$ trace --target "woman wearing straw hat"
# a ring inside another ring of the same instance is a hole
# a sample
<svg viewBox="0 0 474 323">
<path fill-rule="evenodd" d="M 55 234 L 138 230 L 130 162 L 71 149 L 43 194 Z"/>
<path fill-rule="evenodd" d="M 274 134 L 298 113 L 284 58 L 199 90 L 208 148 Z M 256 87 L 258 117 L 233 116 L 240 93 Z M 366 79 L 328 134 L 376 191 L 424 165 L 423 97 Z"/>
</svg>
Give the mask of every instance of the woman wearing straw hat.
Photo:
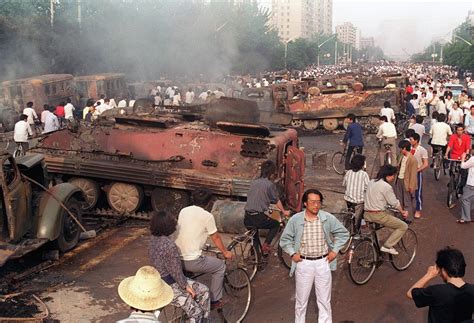
<svg viewBox="0 0 474 323">
<path fill-rule="evenodd" d="M 118 323 L 135 323 L 158 322 L 159 310 L 169 304 L 174 297 L 172 288 L 165 283 L 156 269 L 150 266 L 144 266 L 139 269 L 135 275 L 122 280 L 118 287 L 118 293 L 121 299 L 133 309 L 133 311 L 128 318 L 118 321 Z"/>
<path fill-rule="evenodd" d="M 186 314 L 190 323 L 206 321 L 209 316 L 210 310 L 210 295 L 209 288 L 205 285 L 196 281 L 184 277 L 179 250 L 174 241 L 168 237 L 175 232 L 177 224 L 177 219 L 163 211 L 153 213 L 150 225 L 150 230 L 152 234 L 150 241 L 149 252 L 150 260 L 153 265 L 161 274 L 164 281 L 173 289 L 174 297 L 171 304 L 182 309 Z"/>
</svg>

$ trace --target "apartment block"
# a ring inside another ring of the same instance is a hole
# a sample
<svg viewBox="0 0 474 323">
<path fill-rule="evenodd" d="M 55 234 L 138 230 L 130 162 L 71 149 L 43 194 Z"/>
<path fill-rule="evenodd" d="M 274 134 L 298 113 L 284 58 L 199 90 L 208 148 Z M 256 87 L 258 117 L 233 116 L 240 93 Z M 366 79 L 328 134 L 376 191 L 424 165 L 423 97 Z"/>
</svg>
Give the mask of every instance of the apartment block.
<svg viewBox="0 0 474 323">
<path fill-rule="evenodd" d="M 338 40 L 344 43 L 353 45 L 354 47 L 358 48 L 358 42 L 357 42 L 359 35 L 358 37 L 357 29 L 353 24 L 349 22 L 346 22 L 342 24 L 335 27 Z"/>
</svg>

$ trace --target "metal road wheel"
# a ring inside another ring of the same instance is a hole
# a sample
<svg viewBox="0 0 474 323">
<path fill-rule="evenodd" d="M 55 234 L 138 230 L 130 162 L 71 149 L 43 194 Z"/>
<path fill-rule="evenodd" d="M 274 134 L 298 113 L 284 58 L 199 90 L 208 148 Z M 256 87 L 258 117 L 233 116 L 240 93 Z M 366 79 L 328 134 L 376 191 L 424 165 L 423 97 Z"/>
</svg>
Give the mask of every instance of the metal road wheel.
<svg viewBox="0 0 474 323">
<path fill-rule="evenodd" d="M 455 192 L 455 181 L 453 177 L 451 175 L 448 184 L 448 189 L 447 200 L 447 204 L 448 208 L 452 208 L 454 206 Z"/>
<path fill-rule="evenodd" d="M 110 186 L 107 193 L 107 199 L 110 206 L 111 207 L 118 212 L 123 213 L 132 213 L 136 211 L 140 206 L 143 198 L 143 192 L 142 188 L 137 185 L 118 182 L 113 182 Z"/>
<path fill-rule="evenodd" d="M 62 209 L 60 229 L 59 235 L 55 242 L 56 245 L 59 251 L 63 253 L 75 247 L 79 240 L 80 233 L 80 229 L 76 222 L 71 217 L 66 210 Z M 81 211 L 82 209 L 81 204 L 76 198 L 72 197 L 64 203 L 64 204 L 71 213 L 76 216 L 77 220 L 82 221 Z"/>
<path fill-rule="evenodd" d="M 335 152 L 332 157 L 332 167 L 337 174 L 342 175 L 345 173 L 345 156 L 342 151 L 341 153 L 339 150 L 339 152 Z"/>
<path fill-rule="evenodd" d="M 83 205 L 83 210 L 89 210 L 93 208 L 97 203 L 99 199 L 100 195 L 100 189 L 98 184 L 94 180 L 86 178 L 71 178 L 68 182 L 74 185 L 80 189 L 84 193 L 85 201 Z"/>
<path fill-rule="evenodd" d="M 336 130 L 339 124 L 338 125 L 338 120 L 334 118 L 330 118 L 332 119 L 324 119 L 323 121 L 323 125 L 324 129 L 331 131 Z"/>
<path fill-rule="evenodd" d="M 226 272 L 224 283 L 224 301 L 226 302 L 223 308 L 220 312 L 224 318 L 226 322 L 242 322 L 248 312 L 252 296 L 251 283 L 247 274 L 246 271 L 240 268 L 236 268 Z M 242 286 L 240 287 L 234 287 L 236 286 Z"/>
<path fill-rule="evenodd" d="M 259 264 L 258 253 L 255 246 L 253 245 L 252 241 L 232 241 L 227 248 L 230 251 L 234 254 L 234 259 L 230 263 L 234 266 L 231 268 L 240 268 L 244 270 L 247 274 L 250 280 L 253 280 L 256 274 Z M 233 286 L 236 287 L 243 287 L 241 286 Z"/>
<path fill-rule="evenodd" d="M 317 129 L 319 125 L 319 121 L 317 120 L 304 120 L 303 122 L 304 128 L 306 128 L 308 130 L 313 130 Z"/>
<path fill-rule="evenodd" d="M 376 268 L 377 252 L 372 242 L 369 238 L 366 238 L 357 243 L 351 253 L 349 257 L 348 265 L 350 277 L 355 284 L 362 285 L 368 282 L 372 276 Z"/>
<path fill-rule="evenodd" d="M 160 322 L 179 323 L 183 323 L 188 321 L 185 313 L 183 309 L 172 305 L 168 305 L 162 309 L 158 318 Z"/>
<path fill-rule="evenodd" d="M 412 229 L 408 228 L 408 229 L 405 233 L 402 238 L 395 247 L 399 254 L 397 255 L 390 255 L 390 260 L 394 268 L 399 271 L 403 271 L 409 267 L 413 261 L 416 255 L 417 245 L 417 238 L 416 234 Z"/>
<path fill-rule="evenodd" d="M 302 127 L 303 123 L 304 122 L 300 119 L 293 119 L 291 122 L 291 126 L 295 128 L 299 128 Z"/>
<path fill-rule="evenodd" d="M 277 253 L 280 261 L 287 269 L 291 269 L 292 261 L 291 256 L 285 252 L 283 250 L 280 246 L 278 246 Z"/>
</svg>

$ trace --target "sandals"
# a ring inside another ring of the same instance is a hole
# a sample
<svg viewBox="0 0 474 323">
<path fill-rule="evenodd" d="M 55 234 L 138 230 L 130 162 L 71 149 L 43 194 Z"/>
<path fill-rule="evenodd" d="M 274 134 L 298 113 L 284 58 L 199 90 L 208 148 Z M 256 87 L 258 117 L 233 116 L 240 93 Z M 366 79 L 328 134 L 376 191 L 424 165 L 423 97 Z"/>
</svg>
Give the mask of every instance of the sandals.
<svg viewBox="0 0 474 323">
<path fill-rule="evenodd" d="M 469 222 L 470 221 L 466 221 L 462 219 L 458 219 L 457 222 L 459 224 L 468 224 Z"/>
</svg>

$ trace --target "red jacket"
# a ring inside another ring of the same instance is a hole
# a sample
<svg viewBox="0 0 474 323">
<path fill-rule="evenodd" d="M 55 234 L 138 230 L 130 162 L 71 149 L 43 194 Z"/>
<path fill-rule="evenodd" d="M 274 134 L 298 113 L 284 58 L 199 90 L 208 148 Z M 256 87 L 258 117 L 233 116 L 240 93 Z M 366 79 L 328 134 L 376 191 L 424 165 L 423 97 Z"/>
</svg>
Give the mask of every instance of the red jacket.
<svg viewBox="0 0 474 323">
<path fill-rule="evenodd" d="M 448 147 L 450 147 L 450 159 L 455 159 L 460 160 L 463 153 L 469 153 L 471 146 L 471 138 L 468 134 L 463 134 L 461 137 L 461 143 L 459 142 L 457 134 L 452 134 L 454 135 L 451 135 L 448 143 Z"/>
</svg>

